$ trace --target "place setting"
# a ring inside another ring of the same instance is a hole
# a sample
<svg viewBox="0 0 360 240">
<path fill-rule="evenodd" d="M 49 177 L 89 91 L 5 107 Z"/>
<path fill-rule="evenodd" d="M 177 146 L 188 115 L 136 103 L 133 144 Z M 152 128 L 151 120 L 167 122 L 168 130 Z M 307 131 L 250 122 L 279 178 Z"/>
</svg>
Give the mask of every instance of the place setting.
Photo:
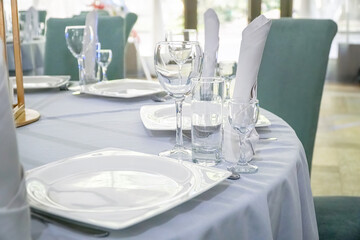
<svg viewBox="0 0 360 240">
<path fill-rule="evenodd" d="M 65 32 L 66 43 L 68 49 L 77 60 L 79 68 L 78 72 L 79 76 L 79 80 L 78 84 L 71 87 L 68 89 L 74 91 L 74 95 L 83 94 L 106 97 L 121 98 L 135 98 L 148 96 L 163 92 L 164 91 L 158 82 L 147 80 L 124 78 L 126 79 L 112 79 L 110 82 L 107 76 L 107 70 L 112 61 L 112 49 L 102 49 L 97 37 L 97 23 L 95 20 L 97 17 L 96 13 L 91 13 L 86 18 L 86 24 L 83 26 L 70 26 L 66 27 Z"/>
</svg>

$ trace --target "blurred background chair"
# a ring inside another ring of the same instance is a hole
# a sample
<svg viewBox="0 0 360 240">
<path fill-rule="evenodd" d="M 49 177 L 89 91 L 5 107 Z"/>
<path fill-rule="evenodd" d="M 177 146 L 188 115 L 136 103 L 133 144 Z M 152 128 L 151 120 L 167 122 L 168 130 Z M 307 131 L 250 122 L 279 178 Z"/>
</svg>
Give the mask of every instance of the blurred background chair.
<svg viewBox="0 0 360 240">
<path fill-rule="evenodd" d="M 312 158 L 321 100 L 331 43 L 337 31 L 337 24 L 330 20 L 280 19 L 273 21 L 266 43 L 258 76 L 258 98 L 261 106 L 282 118 L 294 129 L 304 147 L 309 167 L 309 173 L 311 170 Z M 333 239 L 360 239 L 360 197 L 314 197 L 315 207 L 320 239 L 328 240 Z"/>
<path fill-rule="evenodd" d="M 78 80 L 78 72 L 77 61 L 71 54 L 66 45 L 65 35 L 64 34 L 66 26 L 79 25 L 85 25 L 85 16 L 83 17 L 79 17 L 62 19 L 50 18 L 46 24 L 46 34 L 44 74 L 47 75 L 70 75 L 72 80 Z M 124 52 L 129 34 L 137 19 L 137 15 L 129 12 L 125 18 L 118 16 L 113 17 L 107 16 L 99 16 L 98 23 L 98 38 L 102 49 L 111 49 L 113 54 L 112 61 L 107 70 L 107 75 L 109 79 L 119 79 L 124 78 Z"/>
</svg>

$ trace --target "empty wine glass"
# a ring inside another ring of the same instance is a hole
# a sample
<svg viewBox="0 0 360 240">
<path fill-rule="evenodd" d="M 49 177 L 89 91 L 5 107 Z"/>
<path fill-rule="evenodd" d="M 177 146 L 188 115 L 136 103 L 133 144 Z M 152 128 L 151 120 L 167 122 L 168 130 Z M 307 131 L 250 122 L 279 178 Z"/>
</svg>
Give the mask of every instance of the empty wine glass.
<svg viewBox="0 0 360 240">
<path fill-rule="evenodd" d="M 196 29 L 185 29 L 181 30 L 170 30 L 166 31 L 165 36 L 165 41 L 198 41 L 198 34 Z"/>
<path fill-rule="evenodd" d="M 84 63 L 84 53 L 88 48 L 91 44 L 93 40 L 93 31 L 91 27 L 89 26 L 67 26 L 65 29 L 65 35 L 67 46 L 70 51 L 75 58 L 77 58 L 79 71 L 79 85 L 81 86 L 85 84 Z M 88 44 L 84 44 L 85 39 L 86 39 Z"/>
<path fill-rule="evenodd" d="M 160 153 L 159 155 L 185 160 L 191 160 L 191 150 L 183 148 L 182 127 L 182 104 L 186 95 L 190 93 L 193 85 L 191 79 L 200 75 L 202 63 L 202 51 L 198 42 L 174 42 L 170 41 L 168 42 L 160 42 L 156 45 L 154 58 L 155 62 L 155 68 L 160 84 L 169 95 L 175 100 L 176 110 L 176 144 L 173 149 Z"/>
<path fill-rule="evenodd" d="M 239 134 L 240 146 L 240 156 L 237 164 L 231 167 L 231 171 L 238 173 L 254 173 L 258 170 L 257 166 L 249 164 L 249 162 L 252 158 L 252 154 L 248 155 L 248 149 L 245 143 L 245 141 L 249 136 L 252 131 L 255 127 L 259 112 L 258 109 L 258 100 L 254 99 L 247 102 L 237 99 L 231 99 L 229 102 L 229 122 L 233 129 Z"/>
<path fill-rule="evenodd" d="M 237 66 L 237 62 L 235 61 L 221 61 L 218 63 L 217 70 L 217 75 L 223 78 L 224 78 L 225 84 L 225 99 L 228 100 L 231 98 L 230 90 L 232 81 L 235 77 L 236 75 Z"/>
<path fill-rule="evenodd" d="M 102 81 L 108 81 L 108 79 L 106 73 L 108 65 L 111 63 L 112 59 L 112 50 L 108 49 L 99 49 L 101 50 L 97 50 L 96 55 L 96 59 L 99 66 L 101 67 L 102 71 Z"/>
</svg>

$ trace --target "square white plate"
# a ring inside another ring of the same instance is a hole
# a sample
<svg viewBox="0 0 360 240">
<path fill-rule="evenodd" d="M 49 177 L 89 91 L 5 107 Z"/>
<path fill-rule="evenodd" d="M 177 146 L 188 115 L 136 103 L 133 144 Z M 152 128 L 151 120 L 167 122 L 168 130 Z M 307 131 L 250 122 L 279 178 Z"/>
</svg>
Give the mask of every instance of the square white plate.
<svg viewBox="0 0 360 240">
<path fill-rule="evenodd" d="M 164 104 L 160 105 L 146 105 L 141 107 L 140 112 L 140 116 L 143 123 L 146 128 L 150 130 L 175 130 L 176 128 L 175 108 L 175 104 Z M 184 102 L 183 107 L 183 130 L 191 130 L 191 105 Z M 257 122 L 255 127 L 263 127 L 270 126 L 271 122 L 263 115 L 260 114 Z"/>
<path fill-rule="evenodd" d="M 120 79 L 118 80 L 112 80 L 93 84 L 85 85 L 82 91 L 83 93 L 101 96 L 123 98 L 132 98 L 151 95 L 164 91 L 158 82 L 149 81 L 145 80 L 133 79 Z"/>
<path fill-rule="evenodd" d="M 63 86 L 69 83 L 70 77 L 71 76 L 51 76 L 41 75 L 39 76 L 23 76 L 23 83 L 24 89 L 43 89 L 58 88 Z M 16 78 L 14 77 L 10 77 L 10 79 L 13 83 L 13 86 L 15 90 L 16 88 Z"/>
<path fill-rule="evenodd" d="M 92 225 L 97 227 L 116 230 L 125 228 L 155 216 L 183 203 L 208 190 L 230 176 L 230 172 L 220 169 L 205 167 L 188 162 L 184 162 L 164 157 L 114 148 L 107 148 L 47 164 L 26 172 L 26 182 L 29 204 L 35 210 L 87 225 Z"/>
</svg>

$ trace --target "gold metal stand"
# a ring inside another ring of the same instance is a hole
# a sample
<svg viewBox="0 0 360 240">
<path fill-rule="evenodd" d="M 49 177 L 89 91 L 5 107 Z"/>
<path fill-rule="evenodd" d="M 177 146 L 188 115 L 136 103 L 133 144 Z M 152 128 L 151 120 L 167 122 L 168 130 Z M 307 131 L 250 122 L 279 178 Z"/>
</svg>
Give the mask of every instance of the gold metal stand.
<svg viewBox="0 0 360 240">
<path fill-rule="evenodd" d="M 12 22 L 13 39 L 14 49 L 15 72 L 16 74 L 17 98 L 17 103 L 13 105 L 13 113 L 15 121 L 16 127 L 20 127 L 37 121 L 40 117 L 40 115 L 37 111 L 29 109 L 25 109 L 25 103 L 23 81 L 23 77 L 21 56 L 20 39 L 20 33 L 19 26 L 18 13 L 17 0 L 11 0 Z M 7 63 L 6 44 L 5 20 L 4 13 L 4 7 L 3 0 L 0 0 L 0 37 L 3 41 L 4 47 L 3 45 L 5 62 Z"/>
</svg>

